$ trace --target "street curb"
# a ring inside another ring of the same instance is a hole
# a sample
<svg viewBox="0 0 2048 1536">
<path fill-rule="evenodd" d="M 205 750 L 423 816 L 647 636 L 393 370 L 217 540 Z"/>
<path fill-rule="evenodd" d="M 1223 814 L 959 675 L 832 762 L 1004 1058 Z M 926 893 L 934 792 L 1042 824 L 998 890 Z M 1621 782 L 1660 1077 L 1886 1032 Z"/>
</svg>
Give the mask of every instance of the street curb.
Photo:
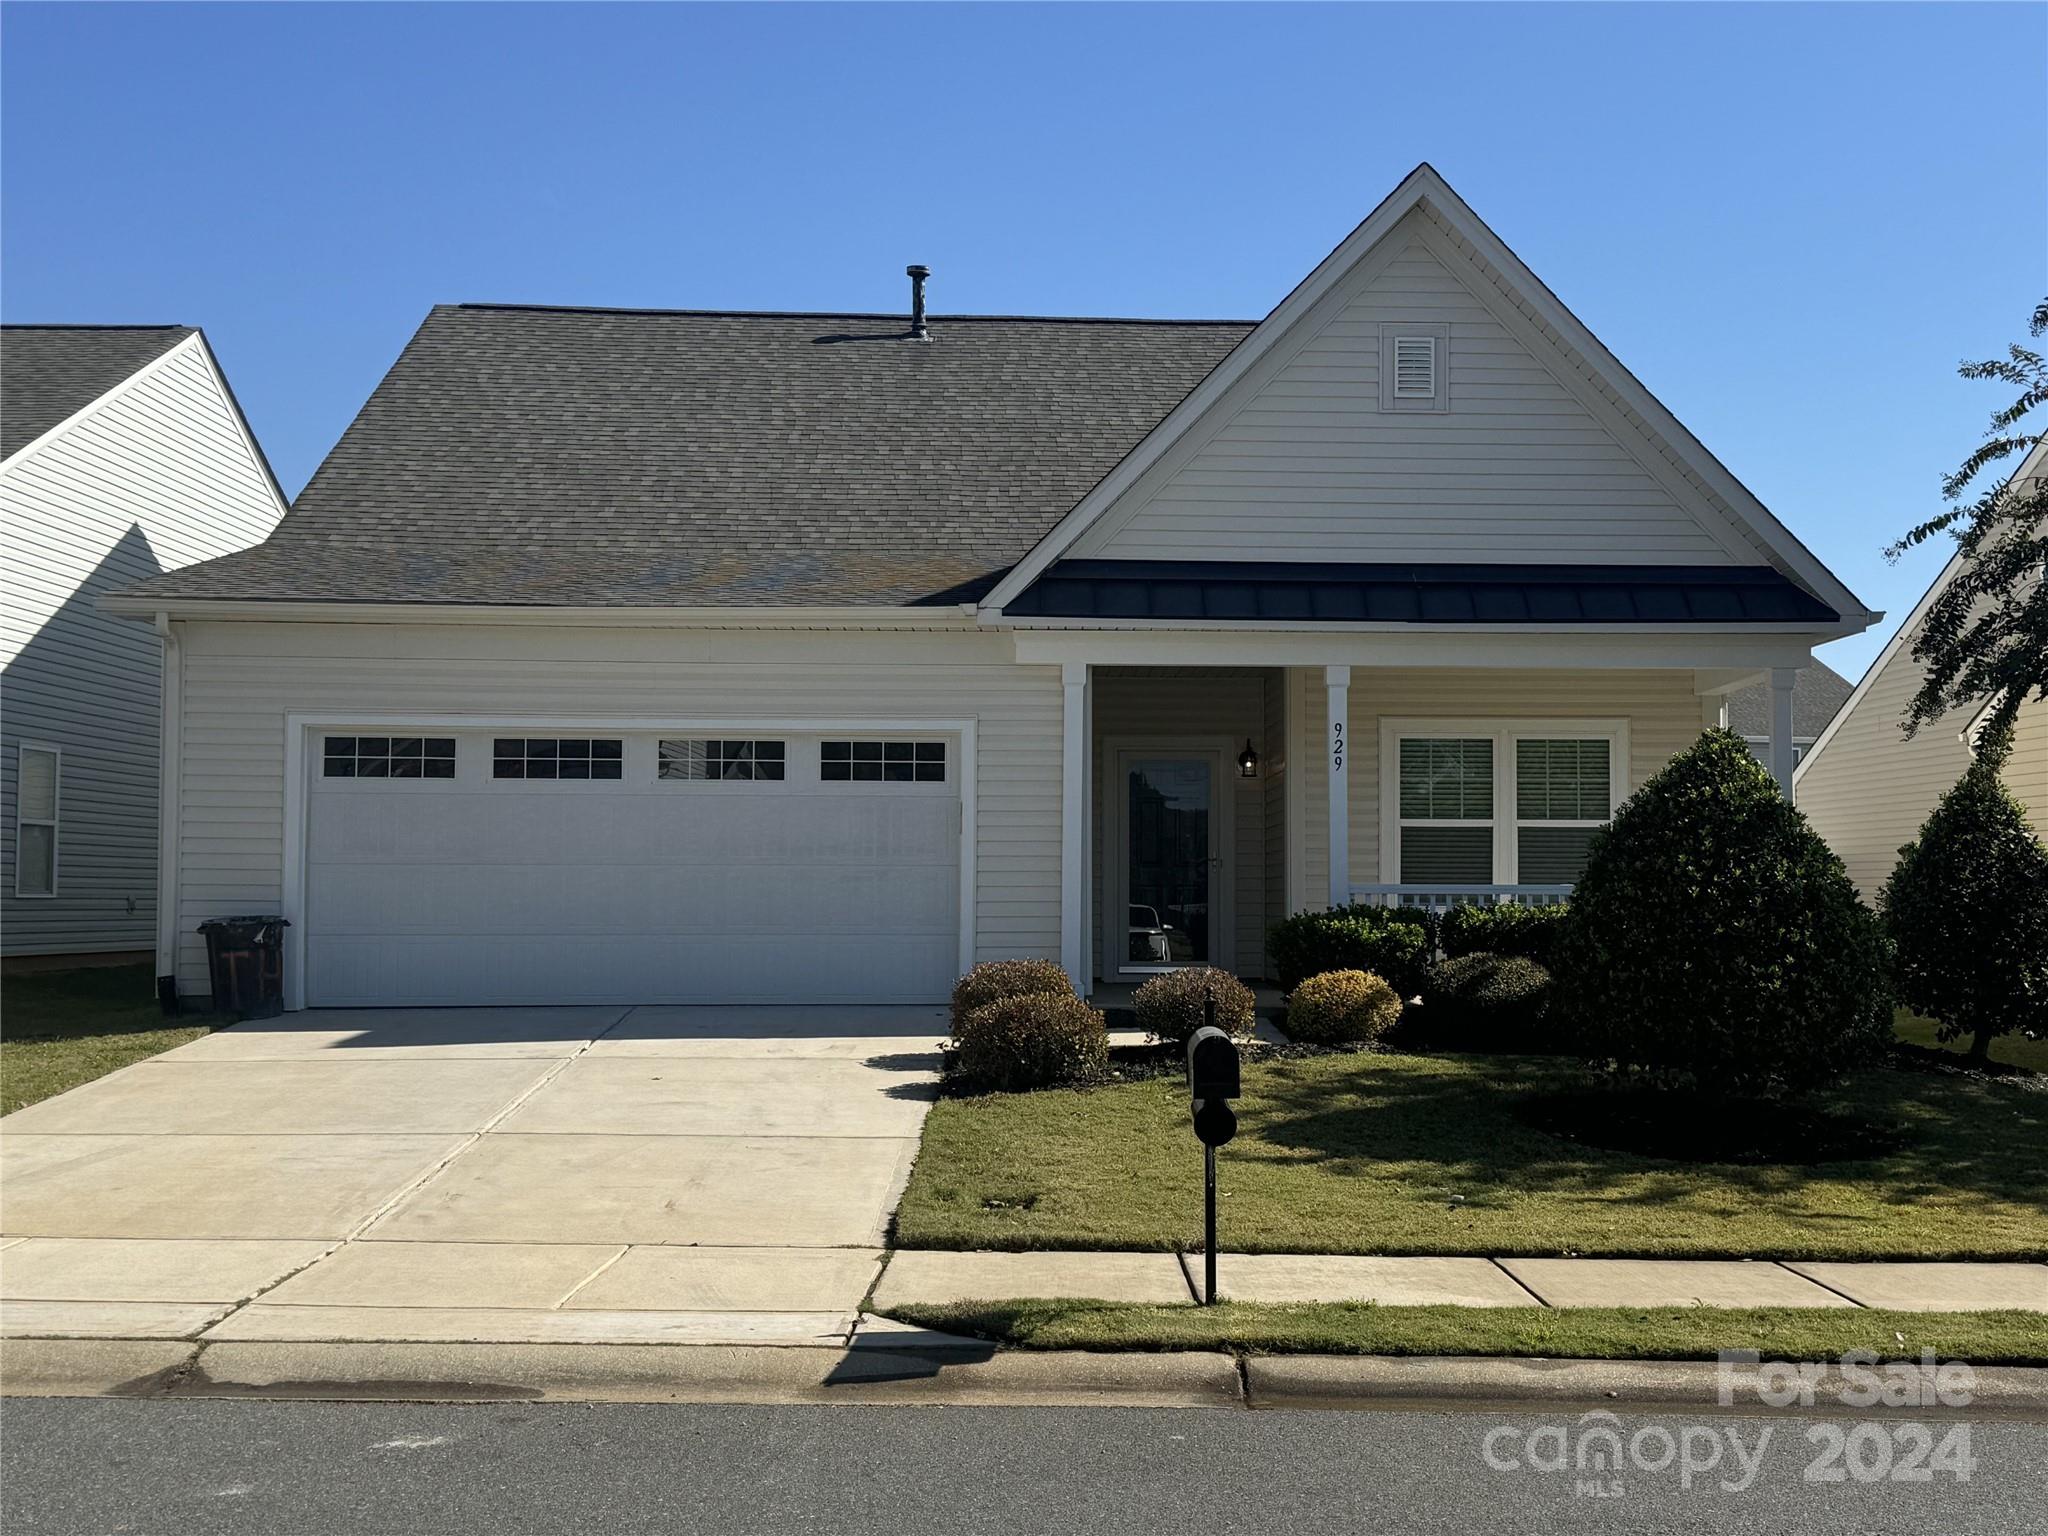
<svg viewBox="0 0 2048 1536">
<path fill-rule="evenodd" d="M 1444 1407 L 1522 1409 L 1533 1405 L 1768 1414 L 1789 1406 L 1763 1393 L 1784 1386 L 1784 1376 L 1763 1365 L 1701 1361 L 1618 1361 L 1472 1357 L 1270 1356 L 1245 1361 L 1247 1406 L 1257 1409 Z M 1850 1416 L 1932 1419 L 2016 1418 L 2048 1421 L 2048 1368 L 2001 1366 L 1970 1367 L 1966 1404 L 1952 1405 L 1940 1399 L 1955 1384 L 1913 1364 L 1896 1368 L 1908 1378 L 1874 1366 L 1879 1381 L 1898 1380 L 1911 1388 L 1911 1401 L 1863 1406 L 1854 1394 L 1860 1385 L 1835 1364 L 1811 1368 L 1811 1402 L 1798 1404 L 1802 1411 Z"/>
<path fill-rule="evenodd" d="M 1285 1356 L 1238 1358 L 1219 1352 L 1103 1352 L 936 1348 L 594 1344 L 301 1343 L 11 1339 L 0 1347 L 0 1395 L 13 1397 L 230 1398 L 324 1401 L 490 1402 L 507 1400 L 936 1406 L 1188 1407 L 1311 1410 L 1674 1410 L 1695 1413 L 1769 1414 L 1780 1409 L 1759 1395 L 1760 1367 L 1700 1361 L 1615 1361 L 1453 1357 Z M 1843 1396 L 1854 1384 L 1832 1365 L 1813 1375 L 1811 1413 L 1869 1418 L 2048 1420 L 2048 1367 L 1974 1367 L 1966 1406 L 1940 1403 L 1928 1375 L 1911 1366 L 1920 1401 L 1863 1407 Z"/>
</svg>

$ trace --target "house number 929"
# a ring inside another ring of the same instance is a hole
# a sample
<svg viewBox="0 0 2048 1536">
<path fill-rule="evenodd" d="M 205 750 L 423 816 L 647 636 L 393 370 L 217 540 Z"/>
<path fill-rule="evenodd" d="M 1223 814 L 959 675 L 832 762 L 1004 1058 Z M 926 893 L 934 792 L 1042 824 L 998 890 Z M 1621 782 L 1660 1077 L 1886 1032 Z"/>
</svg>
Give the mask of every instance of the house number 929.
<svg viewBox="0 0 2048 1536">
<path fill-rule="evenodd" d="M 1341 771 L 1344 766 L 1345 741 L 1344 737 L 1345 727 L 1343 722 L 1334 722 L 1332 726 L 1331 763 L 1333 771 Z"/>
</svg>

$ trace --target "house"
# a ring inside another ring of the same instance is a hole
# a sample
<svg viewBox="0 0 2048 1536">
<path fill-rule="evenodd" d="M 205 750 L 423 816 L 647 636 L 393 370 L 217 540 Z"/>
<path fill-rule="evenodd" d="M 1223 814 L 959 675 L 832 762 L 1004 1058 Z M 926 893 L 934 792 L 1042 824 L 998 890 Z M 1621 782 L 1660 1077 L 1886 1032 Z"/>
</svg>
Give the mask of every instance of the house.
<svg viewBox="0 0 2048 1536">
<path fill-rule="evenodd" d="M 1800 671 L 1792 694 L 1794 769 L 1851 693 L 1854 684 L 1819 659 Z M 1726 726 L 1742 736 L 1759 760 L 1768 766 L 1770 738 L 1770 693 L 1767 685 L 1760 682 L 1727 695 Z"/>
<path fill-rule="evenodd" d="M 242 548 L 266 536 L 282 516 L 286 503 L 202 333 L 190 326 L 0 326 L 0 606 L 0 692 L 4 692 L 4 730 L 0 730 L 0 952 L 7 956 L 148 954 L 158 932 L 160 639 L 145 628 L 97 610 L 98 597 L 139 580 Z"/>
<path fill-rule="evenodd" d="M 1790 790 L 1794 681 L 1815 647 L 1875 618 L 1632 376 L 1429 167 L 1421 166 L 1259 323 L 927 315 L 918 267 L 908 315 L 727 314 L 458 305 L 433 310 L 272 537 L 257 548 L 139 584 L 107 605 L 176 636 L 167 762 L 180 860 L 167 868 L 160 962 L 187 994 L 206 985 L 196 924 L 218 914 L 274 910 L 288 917 L 287 1005 L 662 1001 L 934 1001 L 977 959 L 1055 956 L 1085 988 L 1196 960 L 1259 974 L 1266 924 L 1289 911 L 1351 900 L 1552 899 L 1570 886 L 1594 828 L 1745 685 L 1770 680 L 1775 771 Z"/>
<path fill-rule="evenodd" d="M 1905 710 L 1924 682 L 1926 669 L 1911 654 L 1931 605 L 1961 570 L 1961 554 L 1953 556 L 1864 675 L 1799 766 L 1795 778 L 1799 800 L 1809 820 L 1843 860 L 1865 900 L 1875 902 L 1896 863 L 1900 848 L 1915 838 L 1938 801 L 1968 766 L 1990 704 L 1959 710 L 1922 726 L 1909 740 L 1903 730 Z M 2023 701 L 2015 722 L 2013 746 L 2001 774 L 2007 786 L 2027 808 L 2033 829 L 2048 842 L 2048 698 Z M 2048 475 L 2048 445 L 2036 445 L 2014 476 L 2020 481 Z"/>
</svg>

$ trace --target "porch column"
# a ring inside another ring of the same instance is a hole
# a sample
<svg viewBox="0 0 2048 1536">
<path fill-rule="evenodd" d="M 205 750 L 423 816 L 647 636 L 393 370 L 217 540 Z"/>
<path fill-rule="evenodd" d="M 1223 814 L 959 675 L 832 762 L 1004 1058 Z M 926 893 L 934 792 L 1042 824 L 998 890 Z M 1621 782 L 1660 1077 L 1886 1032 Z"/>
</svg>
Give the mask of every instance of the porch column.
<svg viewBox="0 0 2048 1536">
<path fill-rule="evenodd" d="M 1088 663 L 1066 662 L 1062 669 L 1063 687 L 1061 893 L 1061 962 L 1077 992 L 1085 997 L 1089 991 L 1087 906 L 1089 871 L 1086 818 L 1088 807 Z"/>
<path fill-rule="evenodd" d="M 1798 670 L 1790 668 L 1772 668 L 1769 677 L 1770 710 L 1769 767 L 1787 801 L 1794 800 L 1793 692 Z"/>
<path fill-rule="evenodd" d="M 1349 904 L 1351 883 L 1348 864 L 1348 766 L 1350 756 L 1348 702 L 1351 666 L 1331 665 L 1325 668 L 1326 700 L 1326 751 L 1328 755 L 1328 844 L 1329 904 L 1334 907 Z"/>
</svg>

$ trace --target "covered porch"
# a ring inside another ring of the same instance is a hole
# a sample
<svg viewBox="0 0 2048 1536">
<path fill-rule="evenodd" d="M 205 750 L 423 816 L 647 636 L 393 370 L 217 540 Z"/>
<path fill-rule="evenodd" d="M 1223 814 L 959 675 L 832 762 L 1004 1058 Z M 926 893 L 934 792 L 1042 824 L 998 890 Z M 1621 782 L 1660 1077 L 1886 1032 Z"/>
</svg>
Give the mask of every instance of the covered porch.
<svg viewBox="0 0 2048 1536">
<path fill-rule="evenodd" d="M 1162 635 L 1092 636 L 1094 651 L 1132 660 L 1064 660 L 1062 962 L 1080 987 L 1102 998 L 1120 998 L 1150 975 L 1190 964 L 1213 964 L 1253 981 L 1271 978 L 1264 941 L 1271 924 L 1291 913 L 1356 902 L 1445 908 L 1463 902 L 1552 904 L 1568 898 L 1592 836 L 1627 796 L 1721 716 L 1726 693 L 1768 675 L 1774 707 L 1773 769 L 1790 794 L 1792 667 L 1688 666 L 1655 654 L 1634 666 L 1575 653 L 1538 666 L 1524 644 L 1520 665 L 1455 665 L 1389 657 L 1389 664 L 1294 660 L 1283 647 L 1271 665 L 1172 664 L 1156 659 Z"/>
</svg>

